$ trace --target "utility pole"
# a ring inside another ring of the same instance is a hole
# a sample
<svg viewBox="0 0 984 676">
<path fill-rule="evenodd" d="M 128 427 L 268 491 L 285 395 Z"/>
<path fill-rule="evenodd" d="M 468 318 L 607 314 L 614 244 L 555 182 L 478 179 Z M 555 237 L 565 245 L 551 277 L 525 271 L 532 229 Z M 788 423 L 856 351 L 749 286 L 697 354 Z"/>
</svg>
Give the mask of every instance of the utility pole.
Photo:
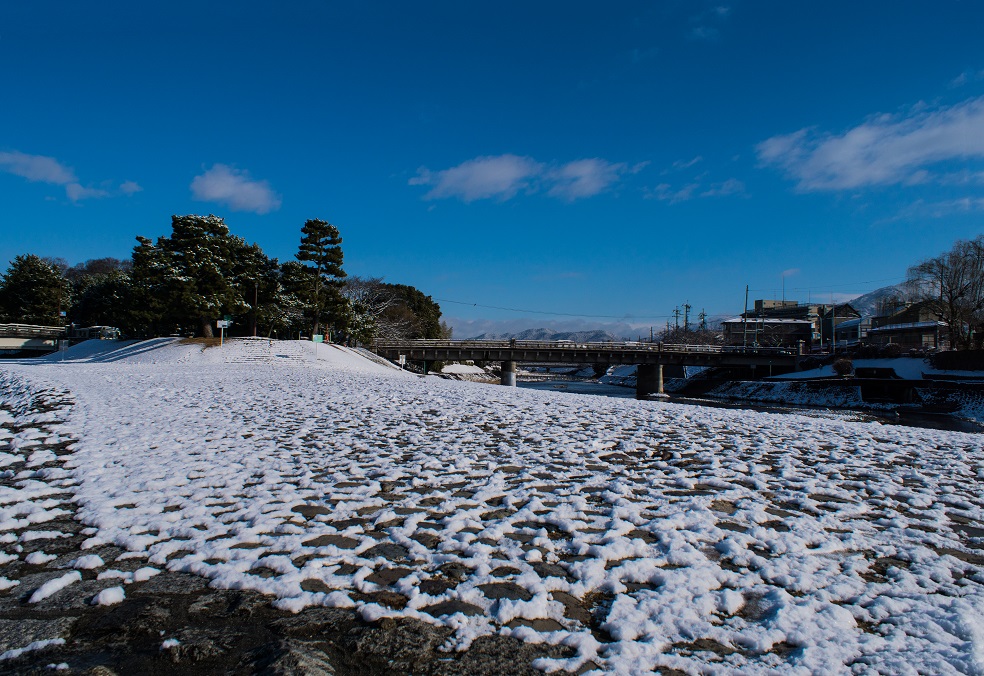
<svg viewBox="0 0 984 676">
<path fill-rule="evenodd" d="M 743 348 L 747 348 L 747 323 L 748 301 L 749 288 L 747 284 L 746 286 L 744 307 L 743 318 Z"/>
<path fill-rule="evenodd" d="M 699 314 L 698 317 L 700 321 L 700 331 L 704 333 L 707 329 L 706 319 L 707 317 L 706 313 L 703 308 Z"/>
<path fill-rule="evenodd" d="M 679 306 L 676 306 L 673 313 L 675 320 L 675 330 L 679 332 L 679 321 L 681 312 Z"/>
<path fill-rule="evenodd" d="M 654 330 L 652 326 L 651 325 L 650 334 L 650 343 L 653 343 L 654 341 Z"/>
<path fill-rule="evenodd" d="M 684 328 L 685 332 L 689 332 L 689 312 L 691 307 L 687 301 L 684 306 Z"/>
</svg>

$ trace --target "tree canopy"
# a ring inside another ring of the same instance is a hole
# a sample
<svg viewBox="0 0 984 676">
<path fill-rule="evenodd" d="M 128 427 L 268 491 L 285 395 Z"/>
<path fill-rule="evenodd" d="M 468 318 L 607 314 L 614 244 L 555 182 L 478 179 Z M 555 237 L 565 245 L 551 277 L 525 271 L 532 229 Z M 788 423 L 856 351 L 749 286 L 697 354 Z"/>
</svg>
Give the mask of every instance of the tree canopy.
<svg viewBox="0 0 984 676">
<path fill-rule="evenodd" d="M 33 254 L 16 256 L 0 283 L 0 314 L 5 322 L 47 325 L 55 326 L 64 323 L 59 312 L 67 310 L 70 300 L 69 285 L 55 265 Z"/>
</svg>

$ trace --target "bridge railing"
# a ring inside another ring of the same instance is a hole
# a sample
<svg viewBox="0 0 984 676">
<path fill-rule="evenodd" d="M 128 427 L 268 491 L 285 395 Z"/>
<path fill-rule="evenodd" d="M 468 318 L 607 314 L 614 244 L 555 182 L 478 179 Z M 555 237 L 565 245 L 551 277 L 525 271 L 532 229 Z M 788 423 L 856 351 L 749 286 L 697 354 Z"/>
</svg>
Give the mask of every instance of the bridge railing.
<svg viewBox="0 0 984 676">
<path fill-rule="evenodd" d="M 65 333 L 65 327 L 59 326 L 51 326 L 20 324 L 0 324 L 0 337 L 7 337 L 30 338 L 41 337 L 48 338 L 60 336 Z"/>
<path fill-rule="evenodd" d="M 795 354 L 795 349 L 787 347 L 738 346 L 701 345 L 631 342 L 600 342 L 501 340 L 445 340 L 422 339 L 405 341 L 377 341 L 373 348 L 377 350 L 397 350 L 403 348 L 472 349 L 494 349 L 547 350 L 644 352 L 701 353 L 717 354 L 728 353 L 759 355 L 788 355 Z"/>
</svg>

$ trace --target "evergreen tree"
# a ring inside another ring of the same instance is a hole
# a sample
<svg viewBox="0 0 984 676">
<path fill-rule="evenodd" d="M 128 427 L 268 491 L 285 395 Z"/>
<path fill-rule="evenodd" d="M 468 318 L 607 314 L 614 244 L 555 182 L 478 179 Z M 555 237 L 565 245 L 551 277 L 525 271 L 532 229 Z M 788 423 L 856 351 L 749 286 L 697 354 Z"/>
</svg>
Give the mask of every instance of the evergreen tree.
<svg viewBox="0 0 984 676">
<path fill-rule="evenodd" d="M 68 284 L 56 267 L 35 255 L 28 254 L 15 257 L 7 271 L 0 281 L 0 314 L 6 322 L 46 325 L 53 326 L 65 324 L 59 313 L 67 309 L 70 298 Z"/>
<path fill-rule="evenodd" d="M 133 306 L 131 277 L 129 273 L 119 268 L 106 273 L 82 276 L 72 284 L 72 307 L 68 314 L 71 322 L 80 327 L 95 326 L 111 326 L 119 328 L 127 334 L 132 334 L 135 328 L 131 310 Z"/>
<path fill-rule="evenodd" d="M 343 256 L 341 246 L 342 240 L 336 227 L 320 219 L 312 219 L 305 222 L 301 230 L 303 235 L 296 258 L 307 268 L 311 276 L 309 301 L 312 326 L 312 335 L 318 334 L 322 324 L 343 322 L 348 313 L 346 309 L 347 303 L 340 292 L 345 274 L 342 268 Z"/>
<path fill-rule="evenodd" d="M 136 333 L 140 335 L 169 335 L 177 329 L 176 319 L 171 310 L 173 306 L 169 284 L 172 270 L 165 247 L 166 238 L 159 238 L 156 245 L 148 238 L 137 236 L 138 244 L 133 250 L 132 255 L 130 318 Z"/>
</svg>

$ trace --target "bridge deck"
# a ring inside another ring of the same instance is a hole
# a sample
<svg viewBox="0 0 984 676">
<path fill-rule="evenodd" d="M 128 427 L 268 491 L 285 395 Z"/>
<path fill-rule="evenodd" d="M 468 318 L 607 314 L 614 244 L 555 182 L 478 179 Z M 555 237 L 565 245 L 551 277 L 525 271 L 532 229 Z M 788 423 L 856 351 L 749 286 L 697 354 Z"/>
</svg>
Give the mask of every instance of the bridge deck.
<svg viewBox="0 0 984 676">
<path fill-rule="evenodd" d="M 436 361 L 459 361 L 464 360 L 563 363 L 653 364 L 705 365 L 709 366 L 794 365 L 797 357 L 796 351 L 789 348 L 744 347 L 650 343 L 580 343 L 564 341 L 462 341 L 414 340 L 410 341 L 378 341 L 373 350 L 385 358 L 396 360 L 400 354 L 411 360 Z"/>
</svg>

